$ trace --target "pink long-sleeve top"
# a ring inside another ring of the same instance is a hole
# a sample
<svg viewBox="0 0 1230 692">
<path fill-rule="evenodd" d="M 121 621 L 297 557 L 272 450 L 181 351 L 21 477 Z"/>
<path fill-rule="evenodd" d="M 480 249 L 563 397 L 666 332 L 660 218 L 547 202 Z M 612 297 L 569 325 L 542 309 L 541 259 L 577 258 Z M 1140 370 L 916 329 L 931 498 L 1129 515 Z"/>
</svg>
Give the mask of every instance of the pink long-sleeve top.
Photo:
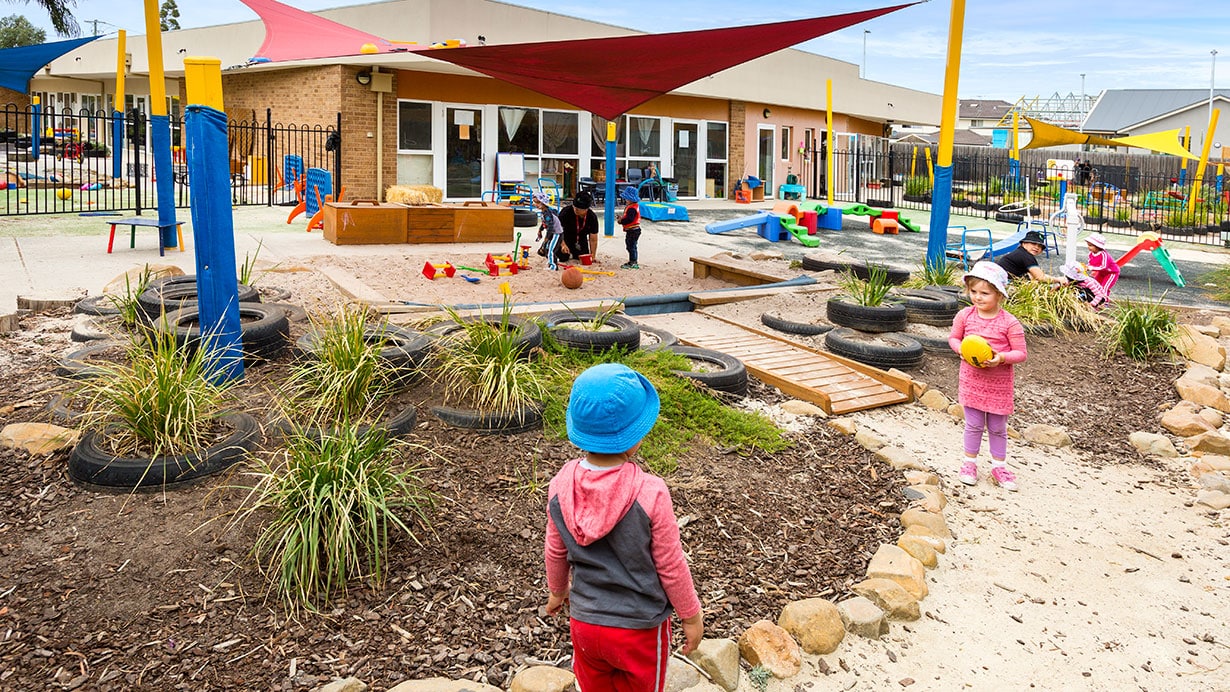
<svg viewBox="0 0 1230 692">
<path fill-rule="evenodd" d="M 1090 252 L 1088 258 L 1087 267 L 1091 276 L 1109 292 L 1120 275 L 1121 270 L 1115 259 L 1108 252 L 1104 251 Z"/>
<path fill-rule="evenodd" d="M 701 608 L 682 546 L 670 495 L 664 481 L 629 461 L 614 467 L 598 467 L 580 459 L 568 462 L 550 482 L 545 545 L 545 558 L 548 586 L 552 593 L 570 592 L 570 615 L 581 622 L 640 630 L 655 627 L 669 617 L 671 608 L 684 620 L 697 614 Z"/>
<path fill-rule="evenodd" d="M 1014 405 L 1014 364 L 1022 362 L 1027 358 L 1026 344 L 1022 324 L 1003 308 L 992 318 L 981 317 L 974 306 L 969 306 L 959 312 L 955 318 L 949 340 L 950 347 L 959 354 L 961 342 L 967 335 L 976 334 L 985 338 L 994 352 L 1002 356 L 1003 364 L 988 368 L 976 368 L 962 359 L 959 368 L 958 400 L 961 405 L 1000 415 L 1012 414 Z"/>
</svg>

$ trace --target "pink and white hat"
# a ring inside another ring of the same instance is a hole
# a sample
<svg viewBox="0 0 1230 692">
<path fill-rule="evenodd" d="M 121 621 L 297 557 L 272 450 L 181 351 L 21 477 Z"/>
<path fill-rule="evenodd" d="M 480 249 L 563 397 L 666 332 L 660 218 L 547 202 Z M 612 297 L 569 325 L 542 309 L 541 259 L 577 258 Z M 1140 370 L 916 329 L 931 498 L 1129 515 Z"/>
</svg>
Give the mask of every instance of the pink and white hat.
<svg viewBox="0 0 1230 692">
<path fill-rule="evenodd" d="M 1106 238 L 1101 234 L 1096 232 L 1089 235 L 1086 239 L 1086 243 L 1088 244 L 1104 250 L 1106 247 Z"/>
<path fill-rule="evenodd" d="M 978 262 L 962 277 L 963 283 L 967 282 L 971 277 L 984 280 L 991 284 L 997 291 L 1006 298 L 1009 276 L 1004 268 L 992 261 L 983 260 Z"/>
</svg>

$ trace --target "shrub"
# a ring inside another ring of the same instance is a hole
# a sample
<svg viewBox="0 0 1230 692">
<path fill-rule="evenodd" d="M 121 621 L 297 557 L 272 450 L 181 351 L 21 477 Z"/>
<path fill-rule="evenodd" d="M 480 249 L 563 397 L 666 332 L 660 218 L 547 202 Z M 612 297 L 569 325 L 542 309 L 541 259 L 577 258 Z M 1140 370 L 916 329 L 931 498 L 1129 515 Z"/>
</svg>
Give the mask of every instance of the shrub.
<svg viewBox="0 0 1230 692">
<path fill-rule="evenodd" d="M 903 287 L 921 289 L 933 286 L 948 286 L 957 285 L 958 265 L 941 257 L 936 263 L 925 261 L 919 267 L 919 271 L 911 274 L 910 278 L 903 283 Z"/>
<path fill-rule="evenodd" d="M 882 305 L 892 286 L 887 277 L 887 269 L 882 265 L 868 262 L 868 280 L 859 279 L 852 271 L 847 271 L 839 281 L 841 288 L 854 302 L 862 306 L 873 307 Z"/>
<path fill-rule="evenodd" d="M 1170 356 L 1174 351 L 1174 341 L 1178 334 L 1177 320 L 1173 312 L 1161 305 L 1160 301 L 1140 300 L 1122 300 L 1113 302 L 1110 318 L 1100 333 L 1105 345 L 1105 354 L 1109 356 L 1120 351 L 1132 359 L 1141 361 Z"/>
<path fill-rule="evenodd" d="M 522 353 L 521 328 L 510 323 L 512 303 L 506 299 L 498 322 L 485 320 L 467 320 L 451 308 L 447 309 L 450 318 L 461 327 L 461 335 L 443 340 L 436 380 L 442 386 L 446 400 L 473 405 L 477 410 L 501 414 L 514 413 L 526 405 L 541 401 L 547 393 L 544 381 L 546 365 L 534 362 Z"/>
<path fill-rule="evenodd" d="M 385 343 L 379 332 L 373 340 L 365 311 L 355 307 L 345 307 L 337 314 L 319 321 L 313 326 L 317 337 L 314 357 L 304 359 L 294 366 L 282 390 L 283 406 L 296 412 L 295 417 L 322 424 L 330 423 L 336 419 L 362 420 L 371 413 L 375 406 L 393 392 L 395 371 L 380 355 Z"/>
<path fill-rule="evenodd" d="M 905 181 L 904 188 L 904 194 L 914 196 L 921 196 L 931 192 L 931 184 L 928 176 L 911 176 Z"/>
<path fill-rule="evenodd" d="M 1088 304 L 1080 300 L 1077 292 L 1046 283 L 1027 280 L 1013 280 L 1009 287 L 1009 296 L 1003 307 L 1026 326 L 1040 326 L 1047 325 L 1059 331 L 1082 330 L 1097 327 L 1100 318 Z"/>
</svg>

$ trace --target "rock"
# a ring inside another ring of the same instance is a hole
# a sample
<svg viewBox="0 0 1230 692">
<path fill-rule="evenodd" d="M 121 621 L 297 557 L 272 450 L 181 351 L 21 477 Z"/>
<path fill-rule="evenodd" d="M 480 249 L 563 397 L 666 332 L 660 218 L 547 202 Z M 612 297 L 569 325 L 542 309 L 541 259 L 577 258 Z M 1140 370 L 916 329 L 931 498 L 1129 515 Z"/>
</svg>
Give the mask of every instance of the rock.
<svg viewBox="0 0 1230 692">
<path fill-rule="evenodd" d="M 924 599 L 928 593 L 924 565 L 898 546 L 890 544 L 881 544 L 873 556 L 867 569 L 866 578 L 884 578 L 897 582 L 918 600 Z"/>
<path fill-rule="evenodd" d="M 887 443 L 874 432 L 866 429 L 860 429 L 854 433 L 855 441 L 870 451 L 874 452 L 884 447 Z"/>
<path fill-rule="evenodd" d="M 1212 425 L 1200 414 L 1202 407 L 1190 401 L 1181 401 L 1162 415 L 1160 422 L 1162 427 L 1174 434 L 1183 437 L 1190 437 L 1214 429 L 1220 426 Z"/>
<path fill-rule="evenodd" d="M 1219 411 L 1213 408 L 1207 408 L 1207 407 L 1200 410 L 1198 415 L 1208 423 L 1215 429 L 1221 427 L 1225 421 L 1224 415 Z"/>
<path fill-rule="evenodd" d="M 0 432 L 0 446 L 15 449 L 22 449 L 32 455 L 46 455 L 75 445 L 81 435 L 80 431 L 46 423 L 24 422 L 6 425 Z"/>
<path fill-rule="evenodd" d="M 775 250 L 757 250 L 749 253 L 748 257 L 753 260 L 761 261 L 766 260 L 780 260 L 784 259 L 784 255 L 781 251 Z"/>
<path fill-rule="evenodd" d="M 502 692 L 500 688 L 477 682 L 462 680 L 453 680 L 441 677 L 407 681 L 398 684 L 387 691 L 390 692 Z"/>
<path fill-rule="evenodd" d="M 676 659 L 672 656 L 667 662 L 666 678 L 663 692 L 681 692 L 707 682 L 700 672 L 694 667 L 685 662 Z M 527 689 L 520 692 L 532 692 Z"/>
<path fill-rule="evenodd" d="M 878 639 L 889 632 L 889 626 L 884 611 L 869 599 L 863 596 L 856 596 L 839 603 L 837 607 L 846 630 L 852 634 L 872 639 Z"/>
<path fill-rule="evenodd" d="M 127 294 L 129 290 L 136 290 L 142 279 L 143 274 L 148 270 L 151 281 L 164 278 L 184 276 L 185 272 L 177 266 L 164 264 L 150 264 L 137 268 L 133 268 L 113 278 L 103 289 L 103 295 L 123 296 Z"/>
<path fill-rule="evenodd" d="M 723 688 L 710 682 L 705 681 L 687 689 L 682 692 L 723 692 Z"/>
<path fill-rule="evenodd" d="M 1177 457 L 1178 453 L 1170 439 L 1163 435 L 1139 431 L 1129 434 L 1129 441 L 1142 455 L 1169 458 Z"/>
<path fill-rule="evenodd" d="M 916 458 L 913 453 L 901 447 L 891 446 L 885 446 L 875 452 L 875 456 L 895 469 L 925 470 L 928 468 Z"/>
<path fill-rule="evenodd" d="M 1192 325 L 1185 325 L 1186 328 L 1215 339 L 1221 335 L 1221 329 L 1217 326 L 1212 324 L 1208 325 L 1190 324 Z"/>
<path fill-rule="evenodd" d="M 1209 472 L 1198 477 L 1198 482 L 1201 487 L 1205 489 L 1230 494 L 1230 477 L 1220 472 Z"/>
<path fill-rule="evenodd" d="M 918 620 L 921 615 L 918 600 L 899 584 L 892 580 L 880 578 L 874 578 L 862 581 L 853 585 L 850 589 L 860 596 L 867 598 L 891 619 L 911 621 Z"/>
<path fill-rule="evenodd" d="M 368 686 L 357 678 L 349 677 L 348 678 L 335 680 L 325 685 L 315 688 L 314 692 L 366 692 Z"/>
<path fill-rule="evenodd" d="M 1068 433 L 1061 428 L 1045 424 L 1035 424 L 1030 426 L 1023 431 L 1024 438 L 1028 441 L 1037 444 L 1055 447 L 1064 447 L 1072 445 L 1072 441 Z"/>
<path fill-rule="evenodd" d="M 795 637 L 805 652 L 811 654 L 827 654 L 837 649 L 845 635 L 845 627 L 839 610 L 833 603 L 821 598 L 811 598 L 789 603 L 783 608 L 778 620 L 778 625 Z"/>
<path fill-rule="evenodd" d="M 733 692 L 738 686 L 740 678 L 740 655 L 738 645 L 732 640 L 725 638 L 716 639 L 702 639 L 696 650 L 688 654 L 688 658 L 699 665 L 710 677 L 714 683 L 729 692 Z"/>
<path fill-rule="evenodd" d="M 1210 320 L 1210 324 L 1222 331 L 1230 330 L 1230 318 L 1222 315 L 1215 315 Z"/>
<path fill-rule="evenodd" d="M 937 485 L 924 484 L 907 486 L 909 490 L 915 493 L 920 493 L 923 497 L 924 505 L 918 505 L 917 502 L 911 504 L 918 506 L 922 506 L 932 512 L 938 512 L 944 509 L 947 505 L 947 500 L 945 494 L 941 491 Z M 934 509 L 930 508 L 934 505 Z"/>
<path fill-rule="evenodd" d="M 1211 431 L 1185 439 L 1185 442 L 1189 450 L 1215 454 L 1220 455 L 1230 455 L 1230 439 L 1218 431 Z"/>
<path fill-rule="evenodd" d="M 926 526 L 917 524 L 907 527 L 903 535 L 918 539 L 923 541 L 930 545 L 935 552 L 942 554 L 946 552 L 946 543 L 944 539 L 934 533 Z"/>
<path fill-rule="evenodd" d="M 920 562 L 925 568 L 932 569 L 938 567 L 938 559 L 935 549 L 927 542 L 915 536 L 903 535 L 897 539 L 896 545 Z"/>
<path fill-rule="evenodd" d="M 1183 399 L 1203 407 L 1209 407 L 1224 412 L 1230 412 L 1230 398 L 1217 386 L 1191 379 L 1185 375 L 1175 381 L 1174 386 L 1179 396 Z"/>
<path fill-rule="evenodd" d="M 551 666 L 537 665 L 523 670 L 516 674 L 510 684 L 509 692 L 575 692 L 577 688 L 575 676 L 569 671 Z"/>
<path fill-rule="evenodd" d="M 1198 363 L 1192 362 L 1188 366 L 1184 373 L 1180 378 L 1185 380 L 1199 382 L 1216 388 L 1224 386 L 1223 377 L 1218 371 L 1206 365 Z"/>
<path fill-rule="evenodd" d="M 904 473 L 904 477 L 911 486 L 928 485 L 939 486 L 939 476 L 933 472 L 927 471 L 909 470 Z"/>
<path fill-rule="evenodd" d="M 829 415 L 823 409 L 809 402 L 798 400 L 789 400 L 779 405 L 782 410 L 795 415 L 801 415 L 825 418 Z"/>
<path fill-rule="evenodd" d="M 1209 367 L 1217 371 L 1224 370 L 1226 358 L 1226 350 L 1214 338 L 1201 333 L 1190 325 L 1179 325 L 1178 335 L 1174 341 L 1175 347 L 1179 354 L 1192 361 Z"/>
<path fill-rule="evenodd" d="M 765 620 L 759 620 L 742 633 L 738 641 L 738 646 L 742 657 L 752 666 L 760 665 L 766 668 L 775 678 L 784 679 L 797 674 L 801 670 L 802 652 L 798 643 L 781 627 Z"/>
<path fill-rule="evenodd" d="M 959 422 L 964 422 L 964 408 L 958 403 L 953 403 L 948 408 L 948 414 L 955 420 Z"/>
<path fill-rule="evenodd" d="M 951 533 L 942 514 L 930 512 L 917 508 L 910 508 L 901 514 L 900 519 L 901 525 L 908 530 L 910 526 L 917 524 L 924 526 L 933 534 L 944 539 L 951 539 Z"/>
<path fill-rule="evenodd" d="M 939 411 L 946 411 L 952 403 L 941 391 L 932 389 L 928 391 L 919 398 L 919 403 L 931 409 Z"/>
<path fill-rule="evenodd" d="M 857 430 L 857 424 L 850 418 L 843 417 L 829 420 L 828 425 L 835 430 L 840 433 L 848 435 L 853 435 Z"/>
<path fill-rule="evenodd" d="M 1213 490 L 1205 490 L 1197 494 L 1196 503 L 1202 505 L 1209 507 L 1215 510 L 1221 510 L 1230 507 L 1230 493 L 1221 492 Z"/>
<path fill-rule="evenodd" d="M 1215 454 L 1204 454 L 1199 460 L 1191 464 L 1189 469 L 1193 476 L 1198 478 L 1205 473 L 1214 472 L 1230 472 L 1230 456 L 1219 455 Z"/>
</svg>

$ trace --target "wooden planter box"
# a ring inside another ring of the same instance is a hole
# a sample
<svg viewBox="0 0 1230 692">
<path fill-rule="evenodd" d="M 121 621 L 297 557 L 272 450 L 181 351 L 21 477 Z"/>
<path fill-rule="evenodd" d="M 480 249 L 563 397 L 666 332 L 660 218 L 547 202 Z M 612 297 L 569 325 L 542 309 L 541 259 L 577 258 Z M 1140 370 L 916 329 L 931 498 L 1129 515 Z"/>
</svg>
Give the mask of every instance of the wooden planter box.
<svg viewBox="0 0 1230 692">
<path fill-rule="evenodd" d="M 398 244 L 407 242 L 407 207 L 399 204 L 383 203 L 373 199 L 358 199 L 348 202 L 329 202 L 324 205 L 324 238 L 337 245 L 362 244 Z"/>
<path fill-rule="evenodd" d="M 445 204 L 419 205 L 407 207 L 407 243 L 491 242 L 508 242 L 513 240 L 514 226 L 514 213 L 512 208 L 494 203 L 473 201 L 460 204 Z"/>
</svg>

